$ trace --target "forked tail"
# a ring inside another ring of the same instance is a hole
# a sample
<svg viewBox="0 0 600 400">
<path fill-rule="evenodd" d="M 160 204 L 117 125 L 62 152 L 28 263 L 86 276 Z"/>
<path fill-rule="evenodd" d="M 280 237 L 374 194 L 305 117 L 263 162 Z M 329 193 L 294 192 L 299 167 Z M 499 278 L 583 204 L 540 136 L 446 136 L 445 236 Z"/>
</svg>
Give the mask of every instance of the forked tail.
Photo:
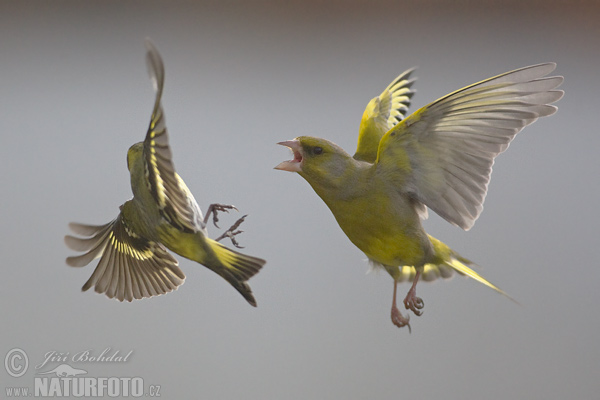
<svg viewBox="0 0 600 400">
<path fill-rule="evenodd" d="M 230 283 L 252 306 L 256 307 L 256 301 L 249 286 L 246 281 L 259 272 L 262 267 L 266 262 L 265 260 L 255 257 L 243 254 L 230 249 L 211 239 L 207 238 L 208 243 L 213 251 L 217 261 L 218 266 L 210 266 L 213 271 L 217 273 Z"/>
</svg>

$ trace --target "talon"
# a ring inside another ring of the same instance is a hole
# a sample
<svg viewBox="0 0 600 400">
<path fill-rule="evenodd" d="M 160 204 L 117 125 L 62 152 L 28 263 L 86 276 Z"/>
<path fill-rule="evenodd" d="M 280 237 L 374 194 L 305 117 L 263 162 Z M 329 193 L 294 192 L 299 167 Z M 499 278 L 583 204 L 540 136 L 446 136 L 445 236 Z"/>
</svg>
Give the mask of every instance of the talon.
<svg viewBox="0 0 600 400">
<path fill-rule="evenodd" d="M 239 211 L 235 206 L 231 205 L 227 205 L 215 203 L 210 205 L 207 211 L 206 215 L 204 219 L 204 221 L 205 225 L 210 215 L 212 212 L 213 218 L 213 223 L 216 227 L 220 229 L 220 228 L 217 223 L 219 220 L 217 215 L 218 211 L 225 212 L 229 212 L 229 210 L 233 209 L 237 211 Z"/>
<path fill-rule="evenodd" d="M 409 333 L 411 333 L 411 327 L 409 322 L 410 318 L 409 314 L 405 317 L 403 316 L 397 307 L 392 307 L 391 315 L 392 323 L 396 326 L 400 328 L 407 326 L 409 330 Z"/>
<path fill-rule="evenodd" d="M 424 300 L 423 302 L 422 298 L 417 297 L 415 307 L 418 309 L 422 309 L 424 306 Z"/>
<path fill-rule="evenodd" d="M 394 280 L 394 287 L 391 314 L 392 323 L 396 326 L 400 328 L 406 326 L 408 327 L 409 333 L 411 333 L 411 327 L 409 322 L 410 316 L 408 315 L 405 317 L 402 315 L 396 304 L 397 285 L 397 281 Z"/>
<path fill-rule="evenodd" d="M 234 236 L 239 234 L 244 232 L 240 230 L 234 232 L 230 232 L 227 234 L 227 238 L 228 236 L 232 242 L 233 245 L 237 248 L 243 249 L 244 247 L 239 245 L 239 244 L 235 238 Z"/>
<path fill-rule="evenodd" d="M 245 219 L 247 216 L 246 214 L 239 219 L 226 231 L 220 236 L 215 241 L 219 241 L 226 237 L 227 237 L 231 240 L 233 245 L 237 248 L 243 248 L 245 247 L 239 245 L 239 244 L 235 238 L 236 235 L 243 233 L 243 231 L 241 230 L 236 230 L 241 224 Z"/>
<path fill-rule="evenodd" d="M 229 231 L 233 231 L 239 227 L 244 221 L 245 219 L 248 215 L 244 215 L 235 222 L 228 230 Z M 240 233 L 244 232 L 243 231 L 239 231 L 234 234 L 234 235 Z"/>
<path fill-rule="evenodd" d="M 405 309 L 413 311 L 414 315 L 421 316 L 424 312 L 420 310 L 424 307 L 424 302 L 421 298 L 416 296 L 416 285 L 420 276 L 420 271 L 418 271 L 413 281 L 413 283 L 404 300 Z"/>
<path fill-rule="evenodd" d="M 405 308 L 408 310 L 409 309 L 415 313 L 415 315 L 420 316 L 423 314 L 422 308 L 424 307 L 424 303 L 422 299 L 418 297 L 414 296 L 407 296 L 404 301 Z"/>
</svg>

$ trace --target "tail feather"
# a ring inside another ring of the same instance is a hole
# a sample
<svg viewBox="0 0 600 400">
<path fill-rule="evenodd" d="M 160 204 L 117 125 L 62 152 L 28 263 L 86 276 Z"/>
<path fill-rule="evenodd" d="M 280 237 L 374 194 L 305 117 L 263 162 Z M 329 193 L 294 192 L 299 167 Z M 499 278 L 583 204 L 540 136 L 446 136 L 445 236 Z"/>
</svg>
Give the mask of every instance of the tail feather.
<svg viewBox="0 0 600 400">
<path fill-rule="evenodd" d="M 426 281 L 432 281 L 441 278 L 446 279 L 452 277 L 455 271 L 460 275 L 467 276 L 501 294 L 516 303 L 519 304 L 516 300 L 498 287 L 491 283 L 469 267 L 476 264 L 454 253 L 447 259 L 438 264 L 425 264 L 421 274 L 421 280 Z M 412 282 L 416 276 L 417 268 L 410 266 L 400 266 L 398 274 L 393 275 L 397 282 Z"/>
<path fill-rule="evenodd" d="M 451 266 L 444 264 L 439 265 L 433 264 L 425 264 L 422 271 L 420 280 L 425 281 L 433 281 L 439 278 L 447 279 L 453 276 L 454 270 Z M 411 282 L 413 281 L 417 271 L 415 267 L 409 266 L 401 266 L 399 269 L 399 273 L 397 277 L 395 276 L 396 281 L 401 282 Z"/>
<path fill-rule="evenodd" d="M 511 300 L 516 303 L 519 304 L 517 301 L 505 292 L 484 278 L 466 265 L 475 265 L 471 261 L 455 254 L 449 258 L 451 259 L 445 261 L 445 264 L 451 267 L 455 270 L 461 275 L 465 275 L 485 285 L 503 295 Z"/>
<path fill-rule="evenodd" d="M 265 260 L 255 257 L 243 254 L 228 248 L 215 241 L 208 239 L 215 256 L 217 258 L 221 268 L 213 268 L 213 270 L 220 275 L 232 285 L 252 306 L 256 307 L 257 304 L 250 287 L 246 281 L 259 272 L 262 267 L 266 262 Z"/>
<path fill-rule="evenodd" d="M 449 270 L 448 276 L 451 276 L 453 270 L 462 275 L 468 276 L 478 282 L 483 284 L 508 298 L 519 305 L 519 303 L 505 292 L 484 278 L 468 266 L 476 265 L 471 261 L 461 256 L 445 244 L 430 235 L 429 237 L 434 249 L 436 257 L 436 264 L 427 264 L 425 268 L 430 265 L 433 270 L 439 269 L 440 271 Z"/>
<path fill-rule="evenodd" d="M 503 295 L 519 305 L 519 303 L 505 292 L 484 278 L 469 267 L 477 264 L 461 256 L 445 244 L 431 236 L 428 236 L 433 246 L 435 254 L 435 259 L 434 263 L 425 264 L 421 272 L 421 280 L 430 281 L 440 278 L 450 278 L 455 271 L 461 275 L 465 275 Z M 392 275 L 397 282 L 413 281 L 416 275 L 417 269 L 412 266 L 401 266 L 398 271 Z"/>
</svg>

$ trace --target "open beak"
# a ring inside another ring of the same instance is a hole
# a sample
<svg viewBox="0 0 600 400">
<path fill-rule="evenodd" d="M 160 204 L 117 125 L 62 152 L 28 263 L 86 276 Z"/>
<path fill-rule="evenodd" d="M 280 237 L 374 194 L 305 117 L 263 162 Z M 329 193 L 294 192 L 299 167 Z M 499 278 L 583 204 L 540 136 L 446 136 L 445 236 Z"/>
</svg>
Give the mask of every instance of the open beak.
<svg viewBox="0 0 600 400">
<path fill-rule="evenodd" d="M 289 148 L 293 152 L 294 158 L 293 160 L 285 161 L 276 166 L 275 169 L 287 171 L 292 172 L 300 172 L 301 170 L 303 158 L 302 151 L 302 147 L 300 143 L 297 139 L 292 139 L 294 140 L 285 141 L 277 143 L 277 144 L 285 146 Z"/>
</svg>

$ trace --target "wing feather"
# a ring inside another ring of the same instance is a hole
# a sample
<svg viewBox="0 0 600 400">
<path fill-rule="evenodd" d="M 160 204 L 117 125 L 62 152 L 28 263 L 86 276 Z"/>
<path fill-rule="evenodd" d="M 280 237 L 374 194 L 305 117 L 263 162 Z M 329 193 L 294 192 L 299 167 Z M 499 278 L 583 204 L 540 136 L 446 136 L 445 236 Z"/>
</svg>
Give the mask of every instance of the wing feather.
<svg viewBox="0 0 600 400">
<path fill-rule="evenodd" d="M 354 156 L 355 159 L 372 163 L 376 160 L 377 150 L 380 141 L 384 134 L 404 118 L 409 106 L 414 92 L 411 88 L 416 79 L 410 79 L 410 75 L 414 72 L 414 67 L 404 72 L 394 79 L 379 96 L 372 99 L 368 104 L 364 112 L 359 129 L 359 134 L 357 150 Z"/>
<path fill-rule="evenodd" d="M 163 109 L 161 103 L 165 71 L 161 56 L 151 42 L 147 39 L 146 44 L 148 50 L 146 59 L 149 74 L 156 92 L 156 98 L 148 130 L 143 147 L 145 166 L 150 186 L 150 190 L 158 205 L 161 215 L 173 225 L 186 232 L 196 232 L 205 229 L 201 210 L 193 196 L 183 181 L 175 171 L 169 141 Z"/>
<path fill-rule="evenodd" d="M 555 90 L 564 80 L 559 76 L 545 77 L 555 69 L 555 63 L 546 63 L 518 69 L 474 84 L 454 92 L 418 110 L 386 133 L 379 145 L 377 163 L 377 168 L 395 178 L 398 186 L 416 200 L 426 205 L 448 221 L 466 230 L 470 229 L 482 211 L 495 157 L 506 150 L 518 132 L 541 117 L 551 115 L 558 109 L 550 103 L 558 101 L 563 95 L 563 90 Z M 403 169 L 397 166 L 410 166 Z"/>
<path fill-rule="evenodd" d="M 177 260 L 170 255 L 162 244 L 142 238 L 131 231 L 122 212 L 116 219 L 105 225 L 95 227 L 91 225 L 69 224 L 77 234 L 83 232 L 90 237 L 84 238 L 65 236 L 65 243 L 72 249 L 78 251 L 86 251 L 83 255 L 67 257 L 67 265 L 79 267 L 86 265 L 94 259 L 100 257 L 100 261 L 88 281 L 83 286 L 81 290 L 85 291 L 93 287 L 97 293 L 105 293 L 108 298 L 116 298 L 120 301 L 138 299 L 163 294 L 174 290 L 184 282 L 185 276 L 179 267 Z"/>
</svg>

